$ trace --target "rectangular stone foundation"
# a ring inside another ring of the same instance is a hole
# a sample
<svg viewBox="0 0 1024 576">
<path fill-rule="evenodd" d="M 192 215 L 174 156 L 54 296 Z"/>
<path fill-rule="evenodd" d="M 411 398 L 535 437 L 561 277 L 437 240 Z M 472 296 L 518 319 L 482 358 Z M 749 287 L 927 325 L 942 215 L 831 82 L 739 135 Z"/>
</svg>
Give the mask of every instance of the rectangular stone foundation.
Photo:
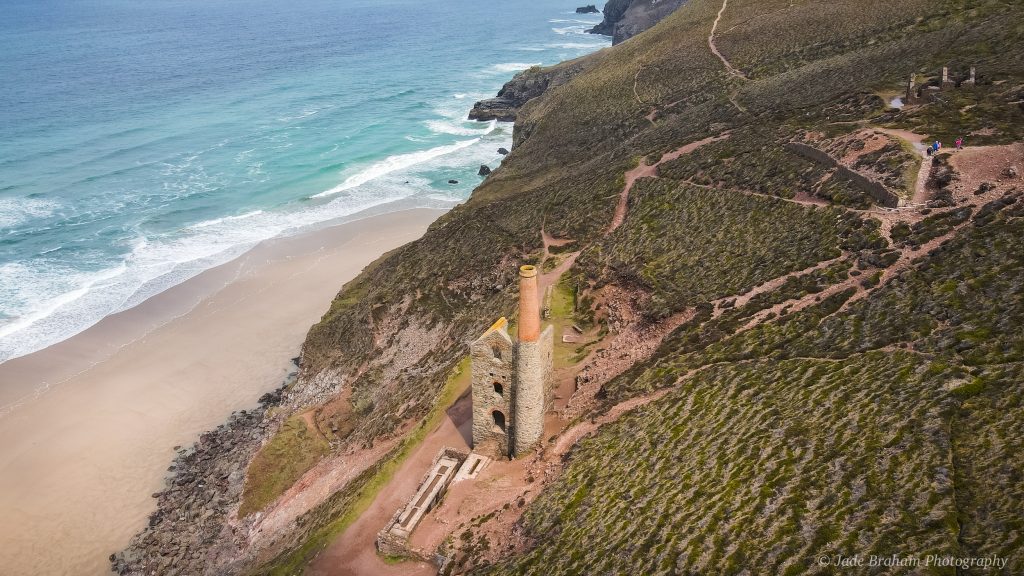
<svg viewBox="0 0 1024 576">
<path fill-rule="evenodd" d="M 421 556 L 410 551 L 407 544 L 409 536 L 428 511 L 437 503 L 459 471 L 462 465 L 467 459 L 467 454 L 452 448 L 443 448 L 435 458 L 429 470 L 422 480 L 416 492 L 407 504 L 393 515 L 390 521 L 378 534 L 376 544 L 378 551 L 384 554 L 395 556 Z"/>
</svg>

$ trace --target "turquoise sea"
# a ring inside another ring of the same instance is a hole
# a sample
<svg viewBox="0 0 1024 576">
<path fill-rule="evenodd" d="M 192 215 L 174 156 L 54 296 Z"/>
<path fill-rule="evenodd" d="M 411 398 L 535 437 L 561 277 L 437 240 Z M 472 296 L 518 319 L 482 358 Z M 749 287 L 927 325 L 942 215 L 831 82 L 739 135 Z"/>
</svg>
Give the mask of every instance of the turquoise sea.
<svg viewBox="0 0 1024 576">
<path fill-rule="evenodd" d="M 519 69 L 573 58 L 610 44 L 609 39 L 584 33 L 601 15 L 575 15 L 579 0 L 518 0 L 499 2 L 452 0 L 4 0 L 0 17 L 0 362 L 51 345 L 208 268 L 230 260 L 261 240 L 307 229 L 372 208 L 397 209 L 419 206 L 450 206 L 465 199 L 481 179 L 476 174 L 480 164 L 499 165 L 498 147 L 510 147 L 512 125 L 464 121 L 474 101 L 491 95 Z"/>
</svg>

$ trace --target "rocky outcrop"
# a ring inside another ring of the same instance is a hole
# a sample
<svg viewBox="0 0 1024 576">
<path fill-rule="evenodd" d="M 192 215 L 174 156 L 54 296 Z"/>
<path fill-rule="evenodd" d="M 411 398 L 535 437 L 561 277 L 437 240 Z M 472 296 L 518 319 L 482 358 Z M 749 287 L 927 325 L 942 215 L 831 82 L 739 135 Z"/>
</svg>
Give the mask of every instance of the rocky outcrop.
<svg viewBox="0 0 1024 576">
<path fill-rule="evenodd" d="M 491 170 L 488 165 L 483 164 L 485 165 L 481 165 L 478 171 L 478 175 L 481 176 L 486 176 L 490 174 Z"/>
<path fill-rule="evenodd" d="M 202 435 L 191 449 L 178 448 L 178 455 L 169 469 L 172 474 L 166 481 L 165 488 L 152 496 L 157 499 L 157 510 L 149 517 L 148 526 L 134 538 L 125 550 L 110 556 L 112 570 L 121 575 L 165 574 L 202 574 L 213 558 L 226 551 L 229 557 L 240 544 L 233 542 L 233 532 L 229 527 L 229 518 L 237 509 L 248 463 L 266 433 L 270 422 L 266 415 L 268 409 L 281 404 L 284 388 L 263 396 L 257 409 L 233 413 L 227 423 Z"/>
<path fill-rule="evenodd" d="M 611 36 L 613 35 L 615 26 L 623 17 L 633 0 L 608 0 L 603 9 L 603 21 L 587 31 L 590 33 Z"/>
<path fill-rule="evenodd" d="M 650 28 L 684 4 L 686 0 L 609 0 L 606 4 L 603 11 L 604 17 L 601 23 L 587 31 L 591 33 L 612 36 L 614 45 L 622 42 Z"/>
<path fill-rule="evenodd" d="M 487 121 L 494 120 L 511 122 L 515 120 L 518 110 L 528 101 L 539 96 L 549 89 L 564 84 L 586 68 L 586 57 L 549 67 L 534 67 L 518 73 L 500 89 L 496 97 L 476 102 L 469 114 L 469 120 Z"/>
<path fill-rule="evenodd" d="M 586 6 L 576 8 L 575 13 L 580 14 L 599 13 L 600 12 L 595 5 L 591 4 Z"/>
</svg>

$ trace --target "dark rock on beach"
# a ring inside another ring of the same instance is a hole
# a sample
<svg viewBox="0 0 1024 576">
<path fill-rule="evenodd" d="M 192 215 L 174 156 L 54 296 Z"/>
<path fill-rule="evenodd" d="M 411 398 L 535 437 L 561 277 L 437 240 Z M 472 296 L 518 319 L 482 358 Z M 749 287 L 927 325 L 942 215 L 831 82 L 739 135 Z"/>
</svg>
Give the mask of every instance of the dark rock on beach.
<svg viewBox="0 0 1024 576">
<path fill-rule="evenodd" d="M 509 154 L 509 152 L 506 148 L 502 147 L 501 147 L 497 149 L 497 153 L 501 155 L 505 155 Z"/>
<path fill-rule="evenodd" d="M 173 474 L 166 479 L 164 489 L 152 495 L 157 501 L 157 509 L 149 518 L 147 527 L 135 537 L 124 551 L 109 555 L 112 571 L 120 574 L 202 574 L 213 547 L 223 540 L 223 532 L 228 516 L 237 505 L 242 490 L 247 463 L 258 447 L 268 424 L 265 414 L 267 409 L 281 403 L 284 386 L 261 397 L 258 409 L 233 413 L 227 422 L 202 435 L 190 449 L 180 450 L 171 467 Z"/>
<path fill-rule="evenodd" d="M 491 169 L 486 165 L 481 165 L 478 171 L 478 175 L 481 176 L 486 176 L 490 174 L 491 173 Z"/>
</svg>

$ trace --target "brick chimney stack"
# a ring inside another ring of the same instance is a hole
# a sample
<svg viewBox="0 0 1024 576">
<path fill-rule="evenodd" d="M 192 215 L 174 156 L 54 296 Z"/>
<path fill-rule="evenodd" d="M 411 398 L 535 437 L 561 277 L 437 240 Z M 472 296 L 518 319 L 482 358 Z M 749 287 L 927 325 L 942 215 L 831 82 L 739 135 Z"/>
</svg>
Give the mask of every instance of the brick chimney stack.
<svg viewBox="0 0 1024 576">
<path fill-rule="evenodd" d="M 540 336 L 540 311 L 538 282 L 536 266 L 524 265 L 519 268 L 520 283 L 518 333 L 518 341 L 523 342 L 536 342 Z"/>
</svg>

